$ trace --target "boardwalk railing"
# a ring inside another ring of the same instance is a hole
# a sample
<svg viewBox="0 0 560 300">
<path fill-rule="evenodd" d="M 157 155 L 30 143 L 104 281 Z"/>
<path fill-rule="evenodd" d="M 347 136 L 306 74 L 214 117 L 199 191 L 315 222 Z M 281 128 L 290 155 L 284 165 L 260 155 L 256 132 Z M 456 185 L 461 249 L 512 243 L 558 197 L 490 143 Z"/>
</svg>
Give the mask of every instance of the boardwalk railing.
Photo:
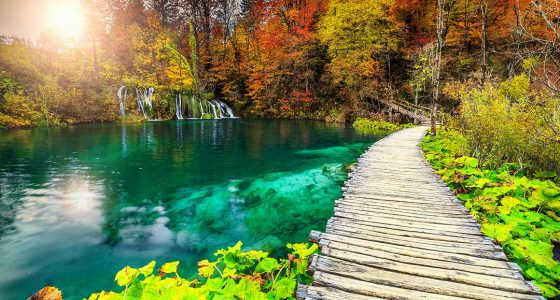
<svg viewBox="0 0 560 300">
<path fill-rule="evenodd" d="M 414 119 L 417 124 L 427 124 L 430 122 L 431 110 L 430 108 L 423 106 L 414 104 L 404 100 L 396 99 L 380 99 L 379 101 L 394 110 Z M 436 122 L 439 124 L 445 124 L 445 114 L 440 111 L 436 111 Z"/>
<path fill-rule="evenodd" d="M 319 244 L 322 253 L 311 258 L 309 269 L 314 279 L 313 286 L 299 285 L 297 292 L 298 299 L 478 299 L 543 299 L 538 288 L 523 278 L 520 268 L 514 263 L 509 262 L 502 249 L 489 238 L 481 234 L 479 225 L 427 163 L 418 144 L 425 133 L 427 127 L 418 127 L 400 131 L 374 144 L 359 160 L 358 167 L 352 172 L 344 190 L 343 199 L 336 201 L 334 215 L 328 222 L 325 232 L 312 231 L 309 239 Z"/>
</svg>

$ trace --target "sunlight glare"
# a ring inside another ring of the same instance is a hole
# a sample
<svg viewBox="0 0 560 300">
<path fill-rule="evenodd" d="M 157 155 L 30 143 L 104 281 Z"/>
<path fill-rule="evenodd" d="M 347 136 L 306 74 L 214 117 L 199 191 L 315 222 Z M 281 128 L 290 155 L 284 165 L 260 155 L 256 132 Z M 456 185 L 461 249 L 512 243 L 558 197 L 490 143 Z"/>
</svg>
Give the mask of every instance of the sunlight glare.
<svg viewBox="0 0 560 300">
<path fill-rule="evenodd" d="M 76 40 L 83 34 L 84 28 L 84 19 L 81 8 L 77 2 L 73 2 L 65 1 L 66 2 L 57 3 L 50 8 L 48 12 L 48 17 L 49 29 L 53 31 L 62 38 L 66 40 Z"/>
</svg>

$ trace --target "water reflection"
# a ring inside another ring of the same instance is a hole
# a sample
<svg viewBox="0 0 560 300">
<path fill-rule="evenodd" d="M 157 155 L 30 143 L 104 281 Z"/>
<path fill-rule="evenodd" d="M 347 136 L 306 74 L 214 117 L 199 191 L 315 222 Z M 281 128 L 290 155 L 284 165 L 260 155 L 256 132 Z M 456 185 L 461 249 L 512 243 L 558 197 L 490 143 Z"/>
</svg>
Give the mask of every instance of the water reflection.
<svg viewBox="0 0 560 300">
<path fill-rule="evenodd" d="M 321 229 L 332 212 L 332 203 L 340 194 L 340 184 L 344 177 L 340 165 L 356 158 L 372 141 L 372 137 L 359 136 L 351 130 L 330 126 L 320 122 L 298 121 L 221 120 L 204 122 L 199 121 L 158 122 L 126 126 L 114 125 L 100 125 L 70 128 L 0 131 L 0 274 L 0 299 L 22 299 L 47 284 L 54 284 L 62 288 L 67 300 L 78 299 L 95 290 L 114 288 L 111 276 L 126 264 L 142 265 L 155 258 L 159 261 L 180 259 L 185 266 L 194 266 L 196 261 L 210 256 L 217 249 L 243 240 L 247 246 L 279 253 L 286 242 L 304 241 L 310 229 Z M 182 271 L 187 275 L 194 269 Z"/>
</svg>

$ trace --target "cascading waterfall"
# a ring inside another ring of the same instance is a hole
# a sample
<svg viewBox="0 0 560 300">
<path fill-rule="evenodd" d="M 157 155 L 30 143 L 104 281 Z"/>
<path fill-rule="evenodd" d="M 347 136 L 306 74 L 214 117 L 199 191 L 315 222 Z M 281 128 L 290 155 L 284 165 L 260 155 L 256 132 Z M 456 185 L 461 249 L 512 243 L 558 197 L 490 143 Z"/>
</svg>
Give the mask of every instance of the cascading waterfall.
<svg viewBox="0 0 560 300">
<path fill-rule="evenodd" d="M 214 119 L 218 119 L 221 118 L 217 115 L 216 110 L 216 106 L 209 101 L 206 102 L 212 107 L 213 115 Z"/>
<path fill-rule="evenodd" d="M 193 97 L 187 103 L 187 112 L 188 118 L 195 119 L 200 119 L 206 114 L 210 114 L 213 119 L 232 118 L 236 118 L 232 110 L 228 105 L 221 101 L 217 100 L 212 100 L 208 101 L 204 100 L 198 100 Z"/>
<path fill-rule="evenodd" d="M 232 118 L 236 118 L 231 108 L 223 102 L 218 100 L 198 100 L 193 97 L 184 104 L 182 99 L 183 95 L 181 92 L 176 92 L 175 97 L 175 104 L 176 110 L 175 115 L 178 120 L 186 118 L 195 119 L 201 119 L 205 115 L 211 115 L 213 119 Z M 153 98 L 155 90 L 152 86 L 146 89 L 138 88 L 134 88 L 136 95 L 137 110 L 146 119 L 148 119 L 148 114 L 152 114 L 153 104 Z M 126 102 L 128 95 L 128 88 L 124 85 L 118 89 L 117 94 L 119 105 L 119 112 L 122 117 L 124 117 L 126 113 Z"/>
<path fill-rule="evenodd" d="M 199 103 L 200 107 L 201 115 L 200 113 L 200 117 L 201 119 L 204 114 L 205 114 L 203 106 L 201 100 Z"/>
<path fill-rule="evenodd" d="M 123 85 L 118 89 L 117 94 L 118 99 L 119 103 L 119 112 L 122 118 L 123 117 L 125 116 L 125 103 L 127 96 L 128 91 L 127 87 Z"/>
<path fill-rule="evenodd" d="M 151 111 L 152 107 L 152 100 L 154 91 L 155 91 L 153 87 L 150 87 L 146 89 L 137 88 L 135 89 L 137 97 L 138 111 L 141 112 L 145 119 L 146 118 L 147 118 L 146 108 L 144 107 L 148 107 Z"/>
<path fill-rule="evenodd" d="M 184 119 L 183 114 L 182 97 L 181 93 L 176 93 L 175 99 L 176 107 L 176 116 L 178 120 Z"/>
<path fill-rule="evenodd" d="M 216 102 L 222 110 L 225 109 L 229 118 L 236 118 L 234 114 L 232 109 L 226 104 L 224 102 L 217 100 L 216 101 Z M 224 114 L 221 115 L 225 115 L 225 112 Z"/>
<path fill-rule="evenodd" d="M 150 112 L 152 109 L 154 91 L 156 90 L 152 87 L 146 89 L 136 88 L 134 89 L 136 94 L 137 106 L 138 112 L 142 113 L 144 118 L 148 118 L 147 111 L 146 113 L 146 108 L 149 108 Z M 126 100 L 128 96 L 128 88 L 124 85 L 118 89 L 117 94 L 118 99 L 119 103 L 119 112 L 122 118 L 126 113 Z"/>
</svg>

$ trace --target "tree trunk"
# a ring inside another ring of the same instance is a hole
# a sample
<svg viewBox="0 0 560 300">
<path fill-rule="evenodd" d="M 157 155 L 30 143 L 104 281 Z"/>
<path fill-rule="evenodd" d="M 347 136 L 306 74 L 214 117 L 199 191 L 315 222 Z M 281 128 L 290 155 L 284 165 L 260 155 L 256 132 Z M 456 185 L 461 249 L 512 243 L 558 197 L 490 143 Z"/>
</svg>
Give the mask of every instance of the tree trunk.
<svg viewBox="0 0 560 300">
<path fill-rule="evenodd" d="M 436 134 L 436 122 L 437 104 L 439 101 L 440 79 L 441 75 L 441 58 L 443 46 L 443 37 L 445 28 L 444 26 L 444 22 L 445 0 L 438 0 L 438 9 L 437 32 L 437 40 L 435 58 L 435 64 L 433 72 L 433 84 L 431 112 L 431 134 L 435 136 Z"/>
<path fill-rule="evenodd" d="M 487 31 L 488 9 L 488 5 L 486 0 L 480 0 L 481 24 L 481 53 L 482 59 L 481 57 L 482 63 L 481 61 L 482 77 L 481 82 L 483 86 L 486 80 L 487 74 Z"/>
<path fill-rule="evenodd" d="M 100 83 L 99 82 L 99 69 L 97 56 L 96 41 L 95 36 L 92 35 L 92 51 L 94 67 L 94 75 L 96 84 Z"/>
</svg>

